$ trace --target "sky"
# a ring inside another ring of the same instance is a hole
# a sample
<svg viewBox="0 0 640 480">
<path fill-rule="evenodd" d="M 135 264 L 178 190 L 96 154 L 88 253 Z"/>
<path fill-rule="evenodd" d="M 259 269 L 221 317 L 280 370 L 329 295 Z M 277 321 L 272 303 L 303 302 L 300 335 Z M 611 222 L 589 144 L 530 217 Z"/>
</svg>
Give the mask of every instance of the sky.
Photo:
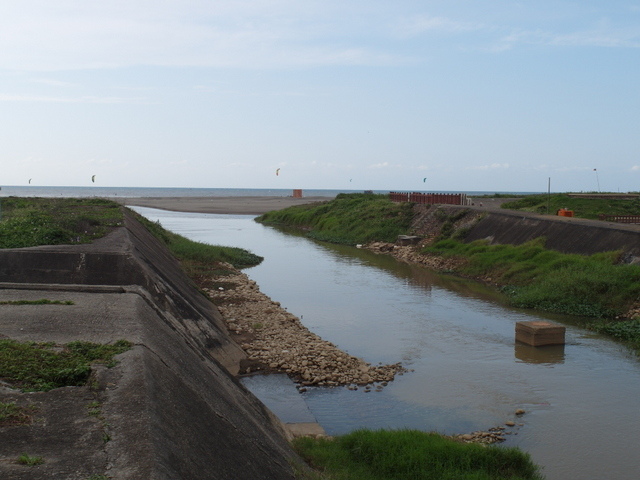
<svg viewBox="0 0 640 480">
<path fill-rule="evenodd" d="M 22 0 L 0 2 L 0 185 L 169 187 L 531 192 L 640 191 L 640 0 L 502 0 L 393 0 L 108 0 Z"/>
</svg>

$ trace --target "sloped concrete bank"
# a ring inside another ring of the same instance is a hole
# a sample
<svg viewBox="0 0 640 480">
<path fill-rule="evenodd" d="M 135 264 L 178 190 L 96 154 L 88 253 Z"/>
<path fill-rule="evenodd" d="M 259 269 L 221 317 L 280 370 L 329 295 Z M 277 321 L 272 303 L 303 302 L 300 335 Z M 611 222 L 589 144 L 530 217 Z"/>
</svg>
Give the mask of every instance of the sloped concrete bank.
<svg viewBox="0 0 640 480">
<path fill-rule="evenodd" d="M 72 305 L 0 305 L 0 337 L 26 341 L 65 343 L 76 340 L 106 343 L 125 338 L 134 343 L 134 348 L 119 356 L 116 368 L 98 368 L 89 386 L 61 388 L 44 393 L 21 393 L 0 383 L 0 401 L 31 407 L 33 414 L 31 424 L 0 426 L 0 477 L 15 479 L 86 479 L 95 474 L 121 479 L 293 479 L 298 471 L 306 468 L 287 443 L 288 432 L 271 412 L 233 377 L 246 354 L 228 336 L 219 312 L 192 285 L 168 251 L 127 212 L 124 226 L 91 245 L 27 248 L 0 251 L 0 300 L 72 300 Z M 22 452 L 43 457 L 46 462 L 33 468 L 15 462 Z M 87 413 L 89 404 L 99 409 L 99 415 Z"/>
<path fill-rule="evenodd" d="M 480 207 L 441 206 L 433 208 L 418 208 L 413 228 L 422 235 L 430 235 L 437 234 L 443 222 L 461 212 L 469 212 L 455 221 L 455 227 L 467 229 L 463 241 L 486 240 L 494 244 L 521 244 L 539 237 L 546 237 L 546 247 L 560 252 L 589 255 L 600 252 L 621 250 L 629 262 L 640 255 L 640 226 L 575 218 L 536 214 L 511 210 L 485 209 Z"/>
</svg>

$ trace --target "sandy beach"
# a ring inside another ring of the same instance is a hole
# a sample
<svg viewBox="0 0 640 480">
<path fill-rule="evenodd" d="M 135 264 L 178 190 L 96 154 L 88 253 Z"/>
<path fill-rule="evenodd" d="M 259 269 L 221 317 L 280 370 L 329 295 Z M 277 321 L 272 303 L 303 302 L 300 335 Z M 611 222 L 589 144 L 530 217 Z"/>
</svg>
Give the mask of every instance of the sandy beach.
<svg viewBox="0 0 640 480">
<path fill-rule="evenodd" d="M 157 197 L 135 198 L 119 198 L 114 200 L 128 206 L 137 206 L 161 209 L 163 210 L 200 213 L 229 214 L 252 214 L 259 215 L 270 211 L 283 209 L 292 206 L 330 200 L 334 197 L 304 197 L 300 198 L 288 197 L 260 196 L 231 196 L 227 197 Z"/>
</svg>

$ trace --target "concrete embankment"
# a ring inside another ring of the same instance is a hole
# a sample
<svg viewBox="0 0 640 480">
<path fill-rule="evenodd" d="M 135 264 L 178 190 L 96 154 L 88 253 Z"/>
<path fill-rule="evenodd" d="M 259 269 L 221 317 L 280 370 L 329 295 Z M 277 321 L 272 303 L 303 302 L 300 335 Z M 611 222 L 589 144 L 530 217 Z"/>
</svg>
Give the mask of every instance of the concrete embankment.
<svg viewBox="0 0 640 480">
<path fill-rule="evenodd" d="M 71 300 L 73 305 L 0 305 L 0 338 L 61 344 L 76 340 L 106 343 L 127 338 L 135 347 L 118 357 L 118 366 L 96 368 L 89 386 L 62 388 L 43 393 L 22 393 L 0 383 L 0 402 L 12 402 L 30 408 L 34 415 L 31 424 L 0 426 L 0 478 L 30 479 L 49 478 L 84 479 L 96 474 L 121 479 L 295 479 L 295 469 L 306 468 L 288 445 L 288 432 L 274 415 L 233 377 L 246 354 L 228 336 L 219 313 L 211 303 L 194 288 L 170 253 L 128 213 L 124 226 L 91 245 L 0 250 L 0 300 Z M 41 456 L 45 462 L 33 468 L 15 462 L 21 453 Z M 88 404 L 99 410 L 99 415 L 88 413 Z"/>
<path fill-rule="evenodd" d="M 546 238 L 545 247 L 562 252 L 589 255 L 594 253 L 610 251 L 622 251 L 627 262 L 640 256 L 640 225 L 631 225 L 585 219 L 536 214 L 511 210 L 487 209 L 480 207 L 440 206 L 431 209 L 423 208 L 417 212 L 414 229 L 421 234 L 431 234 L 448 218 L 453 217 L 462 210 L 469 212 L 455 222 L 457 228 L 466 228 L 464 241 L 486 240 L 494 244 L 510 244 L 517 245 L 541 237 Z M 438 209 L 443 213 L 437 214 Z"/>
</svg>

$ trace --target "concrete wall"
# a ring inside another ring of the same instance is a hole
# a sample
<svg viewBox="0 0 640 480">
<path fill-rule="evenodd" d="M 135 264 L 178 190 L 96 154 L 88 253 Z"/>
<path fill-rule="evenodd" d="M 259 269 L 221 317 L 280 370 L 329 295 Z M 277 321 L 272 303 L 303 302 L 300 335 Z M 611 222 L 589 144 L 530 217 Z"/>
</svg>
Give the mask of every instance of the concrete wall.
<svg viewBox="0 0 640 480">
<path fill-rule="evenodd" d="M 76 340 L 110 342 L 124 337 L 133 342 L 135 347 L 121 356 L 119 366 L 97 370 L 92 395 L 99 399 L 110 437 L 104 446 L 105 470 L 97 470 L 117 479 L 294 479 L 294 467 L 304 469 L 304 465 L 289 446 L 285 429 L 269 410 L 241 385 L 234 376 L 244 353 L 228 336 L 218 311 L 191 283 L 169 252 L 128 212 L 124 226 L 91 245 L 0 250 L 0 298 L 73 298 L 75 304 L 65 310 L 45 305 L 36 309 L 9 305 L 0 319 L 0 336 L 23 340 L 66 342 Z M 11 478 L 76 478 L 62 475 L 63 471 L 77 472 L 87 467 L 81 449 L 69 451 L 61 440 L 56 452 L 55 432 L 46 431 L 49 422 L 46 418 L 36 426 L 15 429 L 11 436 L 16 442 L 0 442 L 0 459 L 12 457 L 23 433 L 31 446 L 42 437 L 41 448 L 50 450 L 46 464 L 30 470 L 22 477 L 18 470 L 4 471 Z M 0 391 L 0 397 L 27 401 L 39 400 L 49 407 L 51 419 L 63 410 L 64 401 L 77 387 L 56 390 L 57 400 L 48 402 L 52 392 L 31 395 L 25 400 L 17 391 Z M 77 418 L 69 418 L 69 423 L 77 423 L 88 414 L 77 407 Z M 94 452 L 86 458 L 96 459 Z"/>
<path fill-rule="evenodd" d="M 483 212 L 483 217 L 470 228 L 464 241 L 469 242 L 481 239 L 487 239 L 492 243 L 517 245 L 539 237 L 546 237 L 546 247 L 565 253 L 590 254 L 601 252 L 622 250 L 628 258 L 640 256 L 640 227 L 633 225 L 625 225 L 595 220 L 587 220 L 575 218 L 548 216 L 531 214 L 514 211 L 484 211 L 476 209 L 472 212 Z"/>
</svg>

